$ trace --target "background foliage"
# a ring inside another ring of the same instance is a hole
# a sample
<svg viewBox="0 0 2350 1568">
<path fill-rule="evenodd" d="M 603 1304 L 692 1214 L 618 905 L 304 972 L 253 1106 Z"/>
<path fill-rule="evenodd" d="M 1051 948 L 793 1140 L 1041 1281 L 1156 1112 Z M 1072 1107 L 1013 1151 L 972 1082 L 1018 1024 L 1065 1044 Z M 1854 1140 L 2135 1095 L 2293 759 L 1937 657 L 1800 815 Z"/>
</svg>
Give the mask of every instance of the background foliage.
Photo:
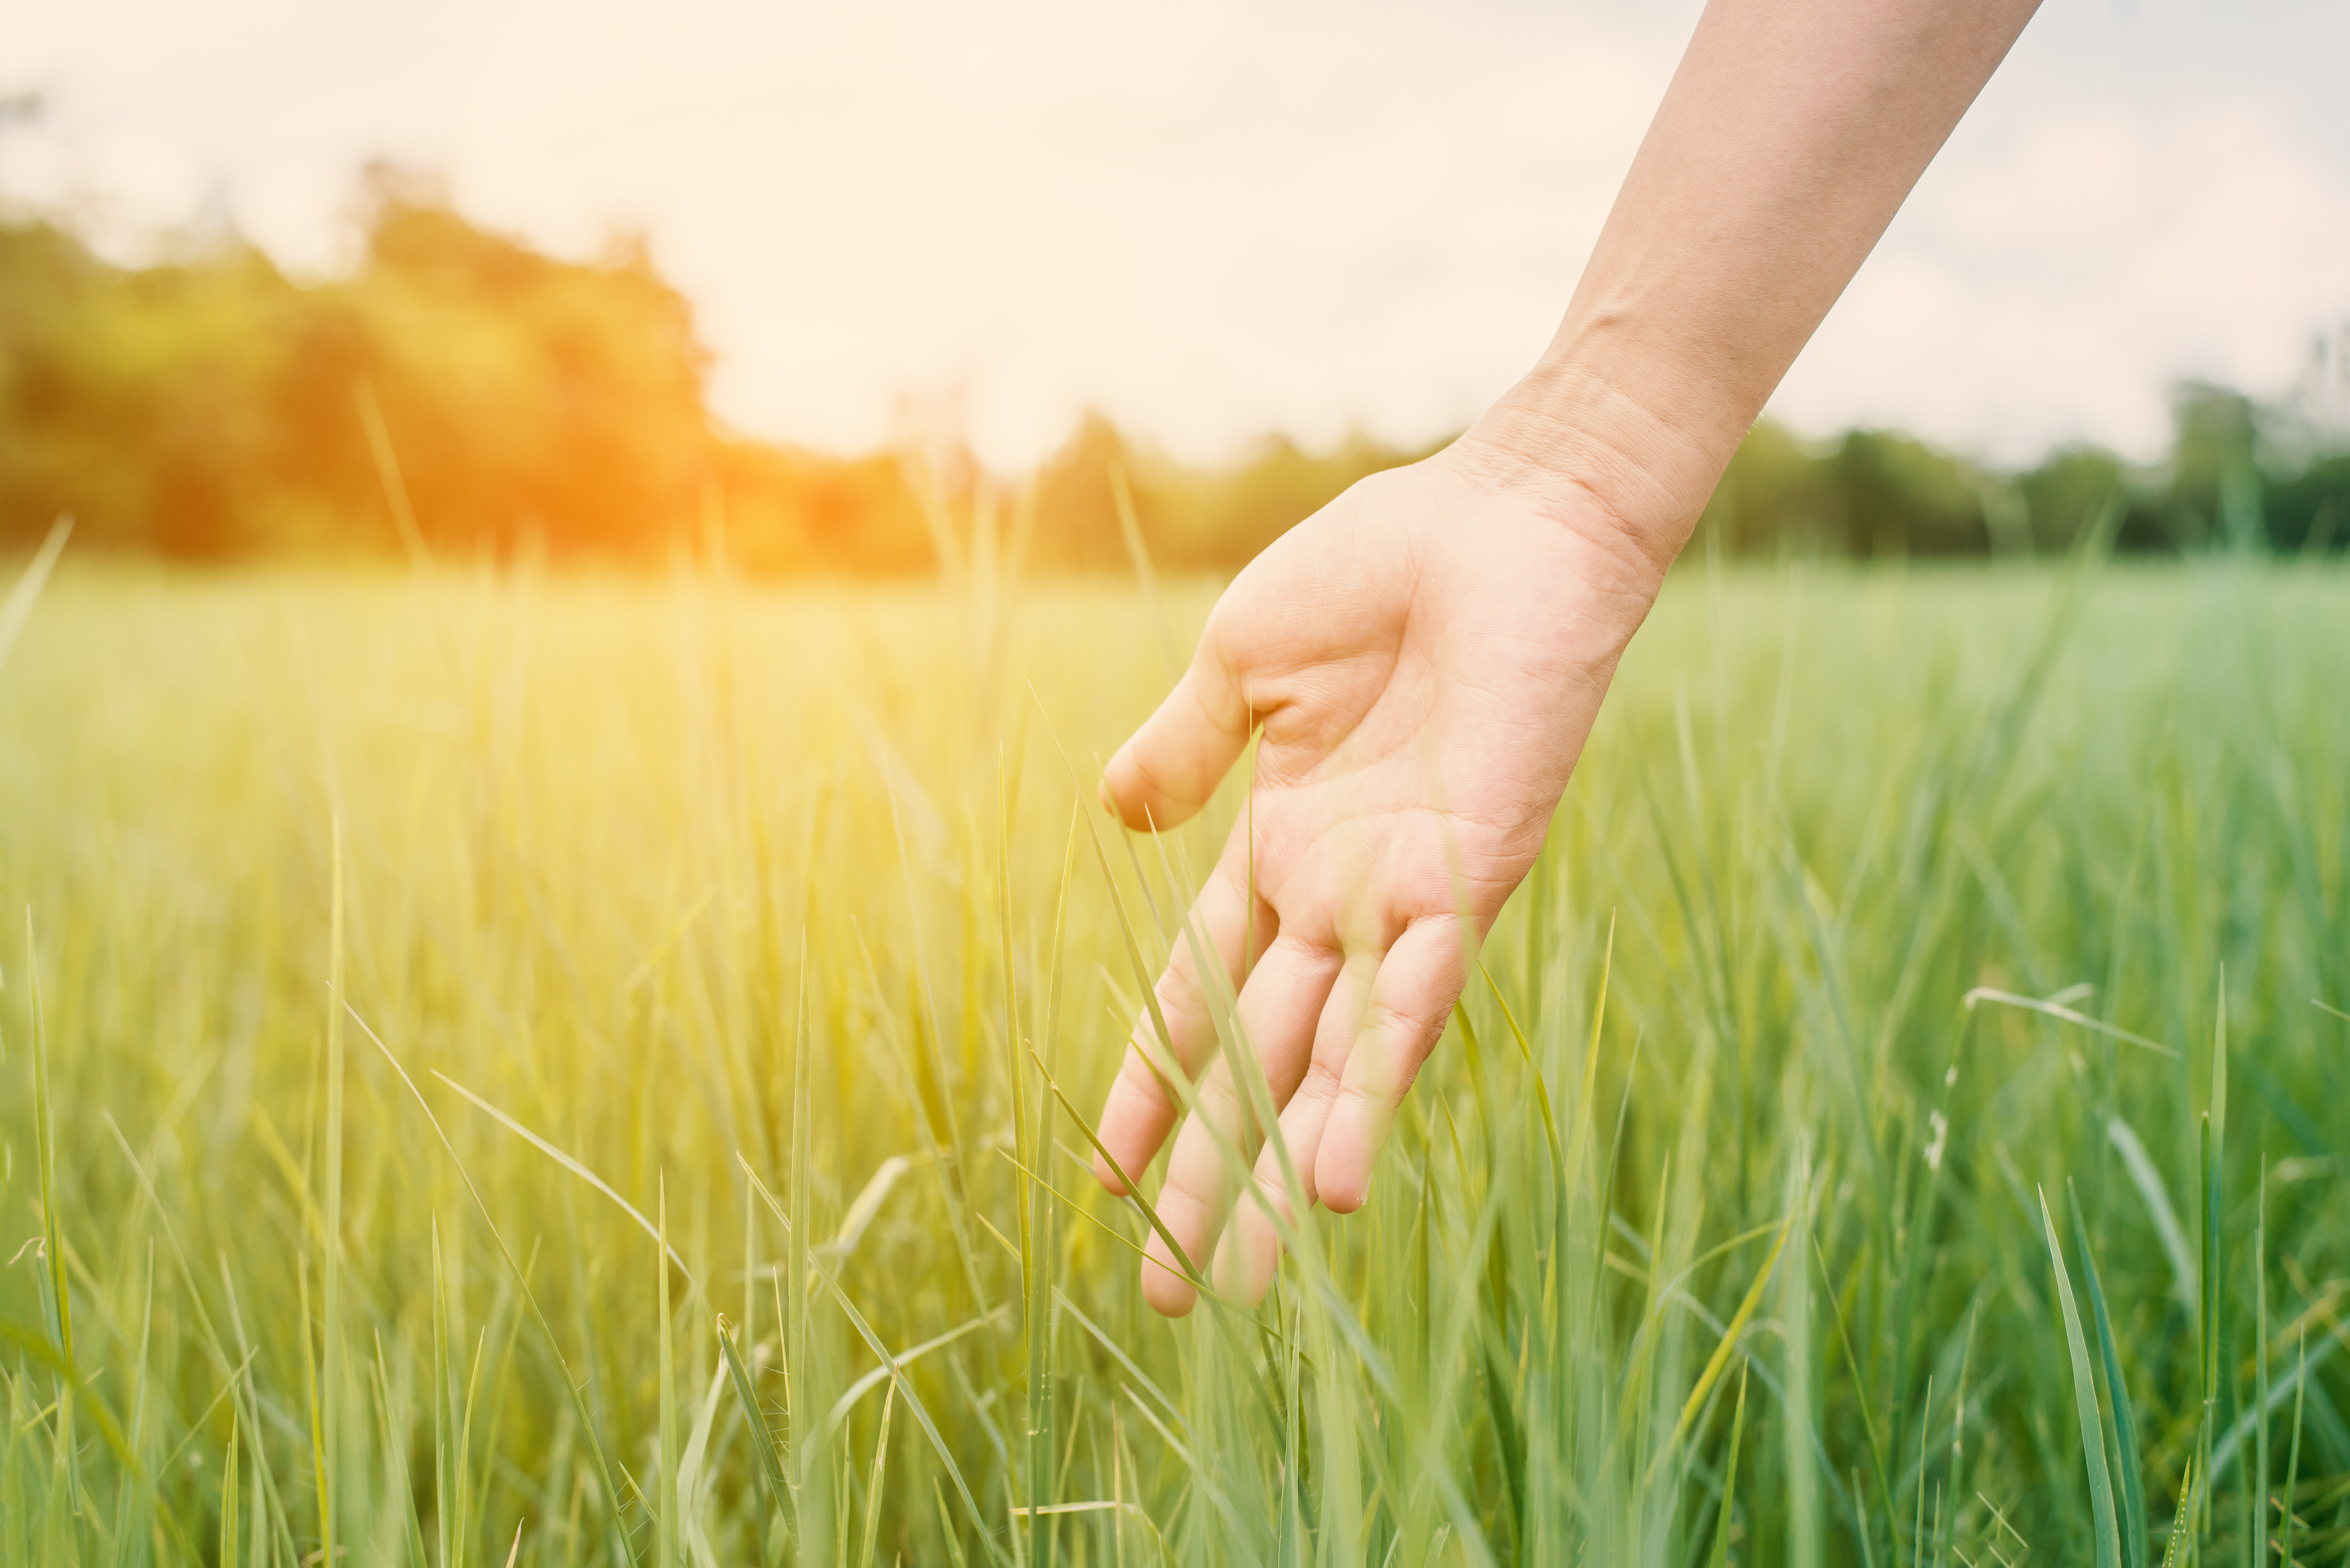
<svg viewBox="0 0 2350 1568">
<path fill-rule="evenodd" d="M 29 545 L 63 512 L 78 516 L 84 543 L 193 560 L 441 552 L 654 562 L 717 531 L 738 565 L 759 574 L 903 575 L 931 570 L 948 550 L 947 511 L 989 483 L 964 453 L 925 450 L 844 459 L 745 438 L 719 427 L 704 407 L 705 353 L 689 306 L 629 239 L 596 262 L 559 261 L 465 221 L 422 179 L 378 169 L 364 185 L 364 249 L 348 276 L 297 283 L 234 235 L 178 241 L 176 254 L 142 267 L 109 264 L 58 222 L 31 214 L 0 222 L 0 548 Z M 1709 515 L 1722 545 L 1736 555 L 1937 556 L 2063 550 L 2113 507 L 2124 551 L 2191 553 L 2222 542 L 2316 552 L 2350 544 L 2350 453 L 2230 389 L 2193 383 L 2176 389 L 2170 460 L 2142 470 L 2095 447 L 2066 448 L 2022 473 L 1991 470 L 1899 431 L 1856 430 L 1814 443 L 1765 421 L 1742 446 Z M 1317 453 L 1274 436 L 1235 462 L 1203 467 L 1175 462 L 1094 415 L 1001 511 L 1010 559 L 1050 570 L 1128 570 L 1136 543 L 1167 567 L 1229 571 L 1363 474 L 1423 455 L 1358 436 Z"/>
</svg>

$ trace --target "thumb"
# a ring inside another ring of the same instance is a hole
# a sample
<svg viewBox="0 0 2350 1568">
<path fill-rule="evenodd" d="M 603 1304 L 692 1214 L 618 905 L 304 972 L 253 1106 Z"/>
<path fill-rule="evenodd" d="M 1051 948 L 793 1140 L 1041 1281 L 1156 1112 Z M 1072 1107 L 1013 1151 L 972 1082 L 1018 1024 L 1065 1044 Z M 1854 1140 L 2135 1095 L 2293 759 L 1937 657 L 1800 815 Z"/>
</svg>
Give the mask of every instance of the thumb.
<svg viewBox="0 0 2350 1568">
<path fill-rule="evenodd" d="M 1190 817 L 1205 804 L 1245 745 L 1253 722 L 1235 675 L 1214 646 L 1213 627 L 1203 638 L 1186 673 L 1149 719 L 1123 745 L 1107 764 L 1103 780 L 1103 799 L 1129 828 L 1170 827 Z"/>
</svg>

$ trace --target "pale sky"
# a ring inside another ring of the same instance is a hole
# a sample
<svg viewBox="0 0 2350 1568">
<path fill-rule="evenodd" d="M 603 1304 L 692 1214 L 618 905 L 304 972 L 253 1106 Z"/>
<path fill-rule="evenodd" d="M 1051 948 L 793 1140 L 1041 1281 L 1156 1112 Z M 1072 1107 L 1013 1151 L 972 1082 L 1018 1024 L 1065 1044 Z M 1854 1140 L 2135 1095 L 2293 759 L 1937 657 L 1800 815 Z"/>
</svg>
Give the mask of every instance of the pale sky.
<svg viewBox="0 0 2350 1568">
<path fill-rule="evenodd" d="M 566 254 L 591 255 L 616 226 L 649 231 L 657 264 L 695 301 L 721 415 L 746 431 L 846 451 L 888 440 L 906 401 L 952 410 L 985 457 L 1011 468 L 1049 451 L 1088 403 L 1189 457 L 1221 457 L 1269 429 L 1323 442 L 1355 424 L 1403 442 L 1462 426 L 1523 371 L 1548 337 L 1695 16 L 1693 0 L 868 0 L 857 5 L 598 0 L 0 0 L 0 91 L 43 94 L 41 119 L 0 130 L 0 197 L 76 212 L 114 254 L 136 256 L 171 225 L 226 218 L 299 275 L 348 264 L 358 168 L 379 155 L 443 172 L 466 213 Z M 2319 330 L 2350 320 L 2350 6 L 2338 0 L 2050 0 L 1783 387 L 1773 410 L 1804 431 L 1888 423 L 2004 460 L 2083 436 L 2149 456 L 2162 445 L 2166 384 L 2194 374 L 2282 392 Z"/>
</svg>

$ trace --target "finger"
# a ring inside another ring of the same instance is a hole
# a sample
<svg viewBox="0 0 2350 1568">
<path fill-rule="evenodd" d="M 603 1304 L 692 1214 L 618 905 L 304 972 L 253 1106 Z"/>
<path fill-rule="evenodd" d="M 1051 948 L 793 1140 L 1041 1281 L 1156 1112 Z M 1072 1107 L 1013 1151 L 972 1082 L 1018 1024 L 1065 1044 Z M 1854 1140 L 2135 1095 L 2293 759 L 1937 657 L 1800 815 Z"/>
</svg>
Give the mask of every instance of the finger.
<svg viewBox="0 0 2350 1568">
<path fill-rule="evenodd" d="M 1220 1061 L 1200 1083 L 1195 1113 L 1186 1125 L 1170 1157 L 1170 1175 L 1154 1203 L 1159 1218 L 1194 1270 L 1205 1254 L 1227 1207 L 1232 1185 L 1206 1127 L 1215 1126 L 1229 1135 L 1238 1126 L 1237 1104 L 1228 1066 Z M 1167 1316 L 1184 1316 L 1193 1306 L 1197 1293 L 1162 1236 L 1154 1229 L 1146 1244 L 1140 1281 L 1146 1300 L 1154 1310 Z"/>
<path fill-rule="evenodd" d="M 1195 1266 L 1205 1264 L 1228 1216 L 1236 1188 L 1233 1162 L 1224 1151 L 1236 1146 L 1244 1163 L 1257 1144 L 1229 1058 L 1220 1058 L 1201 1080 L 1194 1110 L 1178 1137 L 1155 1208 L 1167 1230 Z M 1258 1054 L 1274 1106 L 1287 1102 L 1307 1065 L 1315 1020 L 1340 970 L 1336 950 L 1285 936 L 1276 939 L 1246 981 L 1236 1004 L 1243 1039 Z M 1155 1310 L 1180 1316 L 1191 1306 L 1192 1288 L 1165 1266 L 1174 1259 L 1155 1231 L 1147 1249 L 1163 1266 L 1144 1265 L 1143 1291 Z"/>
<path fill-rule="evenodd" d="M 1323 1006 L 1306 1066 L 1285 1102 L 1279 1119 L 1282 1140 L 1298 1184 L 1294 1191 L 1284 1179 L 1280 1152 L 1269 1141 L 1257 1158 L 1254 1173 L 1259 1191 L 1287 1224 L 1317 1200 L 1316 1158 L 1347 1059 L 1369 1006 L 1379 959 L 1367 950 L 1347 957 Z M 1215 1278 L 1219 1290 L 1251 1305 L 1263 1298 L 1281 1256 L 1280 1230 L 1255 1197 L 1241 1203 L 1217 1254 Z"/>
<path fill-rule="evenodd" d="M 1103 797 L 1129 828 L 1170 828 L 1191 816 L 1211 795 L 1244 746 L 1253 723 L 1235 676 L 1213 647 L 1213 628 L 1202 638 L 1191 666 L 1159 708 L 1111 758 L 1103 778 Z"/>
<path fill-rule="evenodd" d="M 1162 1043 L 1148 1006 L 1137 1019 L 1121 1068 L 1105 1103 L 1097 1132 L 1104 1147 L 1128 1176 L 1139 1177 L 1157 1153 L 1180 1112 L 1180 1105 L 1161 1078 L 1161 1074 L 1178 1072 L 1194 1077 L 1215 1047 L 1213 1012 L 1195 968 L 1195 950 L 1223 968 L 1220 984 L 1235 983 L 1246 950 L 1262 950 L 1273 939 L 1276 924 L 1270 907 L 1258 900 L 1252 923 L 1244 848 L 1237 858 L 1229 847 L 1186 918 L 1200 938 L 1198 944 L 1180 934 L 1153 991 L 1170 1038 Z M 1107 1160 L 1097 1154 L 1096 1177 L 1114 1194 L 1128 1190 Z"/>
<path fill-rule="evenodd" d="M 1440 1033 L 1464 982 L 1470 927 L 1458 916 L 1424 917 L 1409 925 L 1381 961 L 1362 1026 L 1349 1051 L 1315 1158 L 1315 1187 L 1320 1201 L 1336 1212 L 1352 1212 L 1364 1202 L 1375 1160 L 1388 1135 L 1398 1106 Z"/>
</svg>

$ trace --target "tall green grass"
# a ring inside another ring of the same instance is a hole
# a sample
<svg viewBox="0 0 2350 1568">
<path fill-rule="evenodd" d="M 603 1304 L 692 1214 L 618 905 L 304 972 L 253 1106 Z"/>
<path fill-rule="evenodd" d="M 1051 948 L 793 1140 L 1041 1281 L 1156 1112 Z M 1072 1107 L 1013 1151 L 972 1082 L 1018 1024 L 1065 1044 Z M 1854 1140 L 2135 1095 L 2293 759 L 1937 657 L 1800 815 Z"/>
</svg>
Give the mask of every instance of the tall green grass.
<svg viewBox="0 0 2350 1568">
<path fill-rule="evenodd" d="M 0 1563 L 1002 1563 L 1958 1564 L 2338 1562 L 2350 1547 L 2350 578 L 2305 567 L 1685 572 L 1631 653 L 1538 869 L 1510 909 L 1357 1217 L 1308 1219 L 1265 1305 L 1153 1318 L 1135 1283 L 1149 1215 L 1091 1185 L 1087 1127 L 1143 990 L 1243 794 L 1156 846 L 1090 814 L 1093 765 L 1149 708 L 1210 591 L 1011 585 L 978 554 L 952 586 L 890 591 L 754 588 L 692 562 L 650 587 L 451 570 L 399 579 L 60 568 L 0 671 L 0 885 L 13 937 L 1 967 Z"/>
</svg>

